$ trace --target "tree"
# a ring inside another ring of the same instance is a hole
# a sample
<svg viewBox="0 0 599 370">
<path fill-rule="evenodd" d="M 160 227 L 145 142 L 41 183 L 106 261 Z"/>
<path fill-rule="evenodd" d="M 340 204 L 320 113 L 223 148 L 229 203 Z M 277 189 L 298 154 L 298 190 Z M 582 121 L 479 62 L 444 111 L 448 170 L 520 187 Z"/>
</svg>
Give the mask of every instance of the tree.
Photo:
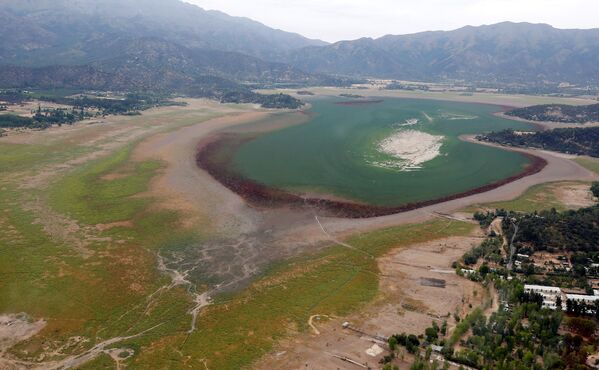
<svg viewBox="0 0 599 370">
<path fill-rule="evenodd" d="M 577 317 L 573 317 L 568 319 L 567 324 L 572 331 L 585 337 L 589 337 L 593 336 L 597 328 L 595 323 L 593 320 Z"/>
<path fill-rule="evenodd" d="M 446 320 L 444 320 L 441 327 L 441 333 L 444 337 L 447 333 L 447 331 L 448 325 Z"/>
<path fill-rule="evenodd" d="M 427 339 L 428 342 L 431 343 L 435 342 L 438 338 L 438 330 L 434 330 L 436 329 L 432 327 L 430 327 L 425 330 L 425 335 Z"/>
<path fill-rule="evenodd" d="M 397 337 L 393 336 L 391 337 L 390 337 L 388 341 L 389 347 L 391 351 L 395 351 L 397 347 L 398 343 Z"/>
<path fill-rule="evenodd" d="M 594 182 L 591 187 L 591 192 L 593 193 L 594 197 L 599 198 L 599 182 Z"/>
<path fill-rule="evenodd" d="M 562 309 L 562 300 L 561 296 L 558 295 L 556 299 L 556 309 L 559 311 L 563 310 Z"/>
</svg>

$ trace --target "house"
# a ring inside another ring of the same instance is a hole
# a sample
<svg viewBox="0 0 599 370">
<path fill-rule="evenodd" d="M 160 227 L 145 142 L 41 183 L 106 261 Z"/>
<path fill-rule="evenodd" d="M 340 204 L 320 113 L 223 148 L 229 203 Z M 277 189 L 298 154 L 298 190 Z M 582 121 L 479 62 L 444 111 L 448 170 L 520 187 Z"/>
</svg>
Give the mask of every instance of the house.
<svg viewBox="0 0 599 370">
<path fill-rule="evenodd" d="M 524 290 L 528 293 L 533 293 L 541 295 L 543 298 L 543 303 L 541 307 L 546 308 L 553 310 L 557 310 L 557 299 L 559 296 L 562 301 L 562 309 L 565 302 L 561 288 L 557 287 L 546 286 L 534 285 L 525 285 Z"/>
<path fill-rule="evenodd" d="M 566 296 L 567 300 L 574 301 L 580 303 L 584 303 L 588 305 L 593 305 L 596 303 L 595 302 L 599 301 L 599 295 L 592 295 L 572 294 L 566 294 Z"/>
</svg>

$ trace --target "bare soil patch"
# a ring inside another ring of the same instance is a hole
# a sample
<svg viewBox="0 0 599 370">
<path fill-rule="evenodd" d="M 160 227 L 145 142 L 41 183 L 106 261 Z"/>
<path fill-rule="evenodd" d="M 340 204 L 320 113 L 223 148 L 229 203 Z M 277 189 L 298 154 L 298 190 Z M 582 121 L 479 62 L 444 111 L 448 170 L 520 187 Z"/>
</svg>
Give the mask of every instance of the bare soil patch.
<svg viewBox="0 0 599 370">
<path fill-rule="evenodd" d="M 593 206 L 595 202 L 593 195 L 590 190 L 590 186 L 588 184 L 580 183 L 565 183 L 567 184 L 556 185 L 554 192 L 559 201 L 564 204 L 568 208 L 575 209 Z"/>
</svg>

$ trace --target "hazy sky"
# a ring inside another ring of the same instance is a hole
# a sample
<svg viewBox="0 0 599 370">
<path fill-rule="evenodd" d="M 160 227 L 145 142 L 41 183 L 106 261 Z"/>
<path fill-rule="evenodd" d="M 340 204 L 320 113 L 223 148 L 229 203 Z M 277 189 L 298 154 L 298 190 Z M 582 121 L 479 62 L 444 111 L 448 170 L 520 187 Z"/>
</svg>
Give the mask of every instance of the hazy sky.
<svg viewBox="0 0 599 370">
<path fill-rule="evenodd" d="M 221 10 L 231 15 L 248 17 L 272 27 L 299 33 L 305 36 L 330 41 L 382 36 L 386 34 L 402 34 L 430 30 L 449 30 L 468 25 L 490 24 L 508 20 L 522 22 L 547 23 L 559 28 L 599 28 L 599 0 L 184 0 L 208 9 Z"/>
</svg>

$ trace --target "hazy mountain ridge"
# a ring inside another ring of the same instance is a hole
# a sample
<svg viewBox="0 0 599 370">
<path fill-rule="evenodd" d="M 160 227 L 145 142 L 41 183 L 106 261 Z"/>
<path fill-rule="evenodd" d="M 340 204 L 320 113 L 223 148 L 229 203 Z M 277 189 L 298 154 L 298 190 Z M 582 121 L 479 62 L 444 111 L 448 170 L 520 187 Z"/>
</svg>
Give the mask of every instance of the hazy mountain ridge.
<svg viewBox="0 0 599 370">
<path fill-rule="evenodd" d="M 590 81 L 599 82 L 599 29 L 585 30 L 560 30 L 547 25 L 506 22 L 488 26 L 474 27 L 470 26 L 447 32 L 438 31 L 398 36 L 389 35 L 378 39 L 363 39 L 352 41 L 345 41 L 322 47 L 308 47 L 288 53 L 282 60 L 308 72 L 333 73 L 373 77 L 429 81 L 453 79 L 473 81 L 527 83 L 546 80 L 556 82 L 584 83 Z"/>
<path fill-rule="evenodd" d="M 53 68 L 61 72 L 54 76 L 40 76 L 38 68 L 27 75 L 44 77 L 44 83 L 54 80 L 59 84 L 103 80 L 115 82 L 114 89 L 123 85 L 120 81 L 132 81 L 131 86 L 142 85 L 169 89 L 181 82 L 184 87 L 199 76 L 208 76 L 240 82 L 260 83 L 339 84 L 339 80 L 327 75 L 431 81 L 458 80 L 471 83 L 534 84 L 568 82 L 581 85 L 599 85 L 599 30 L 560 30 L 547 25 L 509 22 L 479 27 L 466 27 L 447 32 L 441 31 L 340 42 L 330 45 L 294 34 L 272 29 L 250 19 L 233 17 L 220 12 L 204 10 L 196 6 L 177 0 L 5 0 L 0 5 L 0 32 L 8 37 L 0 38 L 0 65 L 15 65 L 21 67 L 43 67 L 60 65 L 87 66 L 93 70 L 94 79 L 72 77 L 85 69 L 71 68 L 69 80 L 64 82 L 66 68 Z M 1 83 L 35 80 L 23 78 L 27 74 L 22 68 L 3 70 Z M 7 76 L 11 70 L 16 76 Z"/>
<path fill-rule="evenodd" d="M 0 39 L 0 64 L 24 64 L 35 66 L 47 65 L 48 56 L 52 57 L 54 64 L 85 64 L 99 53 L 89 49 L 90 44 L 95 47 L 108 43 L 115 38 L 129 38 L 156 37 L 188 47 L 240 52 L 259 57 L 268 57 L 281 52 L 312 45 L 325 45 L 322 41 L 308 39 L 296 34 L 273 29 L 246 18 L 232 17 L 220 12 L 204 10 L 196 6 L 176 0 L 104 0 L 100 1 L 86 0 L 4 0 L 0 6 L 1 32 L 11 36 Z"/>
</svg>

